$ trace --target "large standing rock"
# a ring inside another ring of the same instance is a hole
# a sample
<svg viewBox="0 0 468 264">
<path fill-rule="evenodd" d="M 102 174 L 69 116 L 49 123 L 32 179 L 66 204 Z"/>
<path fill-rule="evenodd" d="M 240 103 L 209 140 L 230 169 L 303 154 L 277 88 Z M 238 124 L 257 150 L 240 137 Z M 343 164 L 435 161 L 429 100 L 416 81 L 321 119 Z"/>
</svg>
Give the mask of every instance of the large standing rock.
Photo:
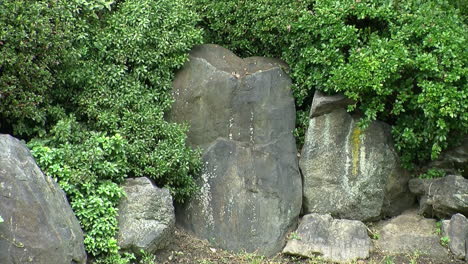
<svg viewBox="0 0 468 264">
<path fill-rule="evenodd" d="M 127 196 L 119 203 L 119 227 L 118 240 L 119 246 L 123 249 L 132 251 L 138 254 L 142 250 L 149 252 L 154 252 L 165 247 L 170 242 L 175 226 L 175 216 L 172 197 L 168 189 L 161 189 L 153 185 L 151 181 L 145 177 L 140 178 L 128 179 L 127 178 L 123 186 Z"/>
<path fill-rule="evenodd" d="M 357 259 L 367 259 L 372 246 L 371 241 L 367 233 L 367 228 L 362 222 L 353 220 L 335 220 L 329 215 L 310 214 L 304 216 L 297 230 L 288 242 L 286 246 L 283 250 L 283 253 L 308 257 L 313 257 L 320 256 L 327 260 L 335 262 L 350 262 Z"/>
<path fill-rule="evenodd" d="M 449 248 L 456 258 L 461 259 L 467 259 L 467 250 L 466 246 L 468 245 L 468 221 L 466 217 L 460 214 L 456 214 L 452 216 L 451 220 L 444 221 L 442 232 L 443 236 L 449 237 L 449 245 L 448 243 Z"/>
<path fill-rule="evenodd" d="M 304 206 L 305 213 L 316 213 L 325 214 L 329 213 L 335 217 L 360 220 L 373 220 L 383 216 L 393 216 L 410 207 L 414 201 L 414 197 L 409 193 L 407 185 L 410 175 L 400 167 L 399 160 L 393 146 L 390 128 L 387 124 L 380 122 L 372 122 L 366 130 L 360 129 L 357 123 L 358 120 L 346 112 L 344 103 L 349 102 L 341 97 L 331 100 L 324 99 L 325 95 L 318 92 L 315 95 L 313 105 L 320 105 L 315 101 L 320 101 L 322 106 L 313 108 L 309 125 L 300 161 L 300 166 L 303 174 Z M 327 102 L 332 105 L 324 106 L 324 102 Z"/>
<path fill-rule="evenodd" d="M 72 211 L 63 192 L 52 178 L 44 175 L 38 167 L 26 146 L 18 140 L 8 135 L 0 135 L 0 214 L 4 220 L 0 225 L 0 263 L 5 264 L 29 263 L 42 264 L 69 264 L 86 263 L 87 257 L 84 249 L 83 234 L 78 221 Z"/>
<path fill-rule="evenodd" d="M 292 132 L 295 124 L 295 111 L 293 98 L 291 94 L 291 81 L 284 71 L 286 65 L 278 60 L 263 58 L 239 58 L 229 51 L 217 45 L 204 45 L 195 48 L 190 55 L 190 60 L 177 75 L 174 84 L 174 96 L 176 100 L 170 115 L 172 121 L 189 123 L 188 141 L 190 145 L 202 147 L 204 164 L 199 181 L 201 194 L 176 210 L 177 222 L 185 228 L 221 247 L 230 250 L 255 252 L 266 255 L 271 255 L 280 251 L 284 243 L 286 232 L 295 225 L 301 208 L 301 179 L 297 163 L 297 152 Z"/>
<path fill-rule="evenodd" d="M 414 252 L 418 252 L 422 255 L 428 256 L 435 259 L 446 259 L 448 255 L 448 251 L 440 245 L 440 238 L 435 231 L 436 231 L 436 220 L 425 218 L 417 214 L 416 210 L 411 210 L 405 212 L 401 215 L 392 219 L 378 223 L 376 227 L 376 233 L 380 235 L 379 239 L 375 241 L 376 248 L 384 254 L 391 254 L 402 255 L 413 254 Z"/>
<path fill-rule="evenodd" d="M 454 214 L 461 213 L 468 216 L 468 179 L 461 177 L 463 176 L 449 175 L 445 177 L 436 179 L 412 179 L 409 183 L 409 187 L 412 192 L 419 196 L 420 209 L 420 213 L 430 216 L 436 216 L 440 218 L 450 217 Z"/>
</svg>

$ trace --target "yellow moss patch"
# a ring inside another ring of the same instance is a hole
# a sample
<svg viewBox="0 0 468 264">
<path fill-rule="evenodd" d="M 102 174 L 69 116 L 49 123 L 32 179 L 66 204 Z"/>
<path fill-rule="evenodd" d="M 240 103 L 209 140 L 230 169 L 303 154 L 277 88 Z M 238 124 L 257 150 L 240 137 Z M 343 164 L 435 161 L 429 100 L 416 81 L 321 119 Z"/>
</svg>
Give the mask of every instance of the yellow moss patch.
<svg viewBox="0 0 468 264">
<path fill-rule="evenodd" d="M 353 130 L 352 137 L 352 143 L 351 141 L 352 147 L 352 166 L 353 164 L 352 171 L 354 176 L 357 176 L 358 172 L 359 154 L 360 147 L 361 143 L 361 138 L 362 130 L 358 127 L 360 126 L 355 126 Z"/>
</svg>

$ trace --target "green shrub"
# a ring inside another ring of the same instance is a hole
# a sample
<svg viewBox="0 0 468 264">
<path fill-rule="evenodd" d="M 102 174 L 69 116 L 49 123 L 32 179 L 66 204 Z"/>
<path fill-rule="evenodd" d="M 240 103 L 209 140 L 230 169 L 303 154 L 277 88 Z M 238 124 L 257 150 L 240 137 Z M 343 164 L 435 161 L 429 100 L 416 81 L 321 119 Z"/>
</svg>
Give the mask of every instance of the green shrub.
<svg viewBox="0 0 468 264">
<path fill-rule="evenodd" d="M 438 156 L 442 149 L 446 148 L 468 131 L 467 74 L 467 26 L 463 21 L 458 10 L 442 1 L 423 1 L 419 0 L 403 1 L 366 0 L 358 1 L 345 0 L 335 1 L 314 0 L 294 1 L 277 0 L 271 1 L 224 1 L 190 0 L 194 7 L 202 16 L 201 25 L 207 30 L 206 41 L 224 45 L 241 55 L 281 56 L 291 67 L 291 75 L 295 84 L 293 90 L 298 108 L 299 121 L 305 122 L 304 113 L 311 102 L 314 90 L 318 89 L 330 93 L 340 92 L 358 101 L 351 109 L 363 114 L 361 124 L 364 128 L 371 120 L 380 119 L 393 124 L 393 133 L 396 145 L 406 165 L 410 166 L 412 162 L 425 161 Z M 299 137 L 305 129 L 299 128 L 296 133 Z"/>
<path fill-rule="evenodd" d="M 28 143 L 38 164 L 46 174 L 54 178 L 65 192 L 72 208 L 80 223 L 85 235 L 85 244 L 87 252 L 92 255 L 107 254 L 116 254 L 119 248 L 115 239 L 117 228 L 117 206 L 120 199 L 124 194 L 123 189 L 119 186 L 128 172 L 127 159 L 125 151 L 126 141 L 119 135 L 107 136 L 103 133 L 90 133 L 88 138 L 81 142 L 77 142 L 68 138 L 62 138 L 58 133 L 52 135 L 49 141 L 34 140 Z M 60 122 L 57 127 L 65 127 L 70 124 Z M 53 144 L 57 147 L 47 147 Z"/>
<path fill-rule="evenodd" d="M 201 30 L 194 27 L 199 17 L 180 0 L 138 0 L 104 1 L 100 0 L 58 1 L 41 0 L 33 1 L 0 1 L 0 114 L 1 130 L 31 139 L 29 145 L 40 166 L 45 173 L 55 178 L 66 193 L 72 207 L 85 233 L 85 245 L 88 253 L 108 262 L 129 262 L 132 256 L 119 256 L 115 237 L 117 230 L 117 204 L 124 193 L 119 185 L 126 176 L 146 176 L 152 178 L 158 186 L 169 188 L 177 202 L 183 201 L 197 190 L 193 177 L 199 168 L 200 152 L 185 145 L 187 126 L 167 122 L 163 117 L 172 104 L 171 90 L 173 74 L 187 59 L 187 51 L 202 41 Z"/>
<path fill-rule="evenodd" d="M 443 170 L 441 169 L 437 169 L 431 168 L 433 169 L 429 169 L 424 173 L 420 174 L 418 177 L 421 179 L 432 179 L 444 177 L 446 174 L 447 173 Z"/>
<path fill-rule="evenodd" d="M 77 107 L 74 112 L 79 120 L 83 120 L 90 130 L 122 135 L 129 143 L 126 150 L 130 176 L 149 176 L 160 186 L 165 186 L 169 188 L 177 201 L 182 201 L 196 191 L 196 187 L 192 178 L 199 165 L 199 153 L 186 146 L 186 126 L 166 122 L 163 114 L 170 108 L 172 101 L 171 92 L 174 73 L 187 59 L 187 52 L 195 45 L 201 42 L 201 31 L 194 27 L 197 20 L 197 15 L 185 7 L 183 0 L 127 0 L 118 2 L 112 12 L 104 12 L 96 17 L 88 16 L 86 21 L 88 37 L 78 42 L 77 49 L 80 53 L 79 65 L 68 71 L 66 83 L 75 91 L 79 91 L 71 100 Z"/>
<path fill-rule="evenodd" d="M 18 135 L 29 136 L 45 133 L 47 116 L 57 110 L 54 106 L 52 89 L 57 85 L 57 72 L 63 65 L 63 58 L 67 56 L 71 43 L 71 11 L 64 5 L 65 1 L 29 0 L 16 0 L 12 1 L 0 1 L 0 130 Z"/>
</svg>

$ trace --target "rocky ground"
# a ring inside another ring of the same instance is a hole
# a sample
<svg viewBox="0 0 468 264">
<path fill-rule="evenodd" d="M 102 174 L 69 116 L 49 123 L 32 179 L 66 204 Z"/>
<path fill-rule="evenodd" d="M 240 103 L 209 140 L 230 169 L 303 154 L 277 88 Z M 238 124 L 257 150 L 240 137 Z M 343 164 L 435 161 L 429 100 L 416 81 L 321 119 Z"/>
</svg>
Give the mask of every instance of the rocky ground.
<svg viewBox="0 0 468 264">
<path fill-rule="evenodd" d="M 172 243 L 165 249 L 156 253 L 156 259 L 155 263 L 162 264 L 170 264 L 174 263 L 189 264 L 291 264 L 295 263 L 302 264 L 326 264 L 331 263 L 322 260 L 318 257 L 315 259 L 304 259 L 296 257 L 279 254 L 273 257 L 269 258 L 248 253 L 242 253 L 236 254 L 216 248 L 211 247 L 207 241 L 198 239 L 178 228 L 175 232 Z M 390 256 L 384 255 L 378 252 L 374 252 L 368 260 L 359 260 L 352 263 L 359 264 L 401 264 L 405 263 L 412 264 L 460 264 L 466 263 L 452 258 L 446 259 L 435 260 L 422 256 L 417 252 L 403 256 Z"/>
</svg>

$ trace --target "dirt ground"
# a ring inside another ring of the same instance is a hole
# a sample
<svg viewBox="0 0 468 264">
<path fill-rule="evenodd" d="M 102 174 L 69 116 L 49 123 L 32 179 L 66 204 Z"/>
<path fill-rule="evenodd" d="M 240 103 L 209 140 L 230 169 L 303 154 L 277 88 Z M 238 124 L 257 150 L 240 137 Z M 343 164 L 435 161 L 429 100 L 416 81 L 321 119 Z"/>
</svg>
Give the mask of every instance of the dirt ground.
<svg viewBox="0 0 468 264">
<path fill-rule="evenodd" d="M 170 264 L 174 263 L 189 264 L 291 264 L 295 263 L 300 264 L 325 264 L 332 263 L 321 260 L 318 256 L 316 259 L 307 259 L 279 254 L 276 256 L 268 258 L 249 253 L 233 253 L 210 246 L 208 242 L 203 240 L 198 239 L 180 229 L 176 229 L 173 241 L 167 248 L 156 253 L 156 264 Z M 440 260 L 434 260 L 426 258 L 415 253 L 411 255 L 401 256 L 387 256 L 383 255 L 378 252 L 374 252 L 368 260 L 360 260 L 352 262 L 354 264 L 461 264 L 466 263 L 452 258 Z"/>
</svg>

